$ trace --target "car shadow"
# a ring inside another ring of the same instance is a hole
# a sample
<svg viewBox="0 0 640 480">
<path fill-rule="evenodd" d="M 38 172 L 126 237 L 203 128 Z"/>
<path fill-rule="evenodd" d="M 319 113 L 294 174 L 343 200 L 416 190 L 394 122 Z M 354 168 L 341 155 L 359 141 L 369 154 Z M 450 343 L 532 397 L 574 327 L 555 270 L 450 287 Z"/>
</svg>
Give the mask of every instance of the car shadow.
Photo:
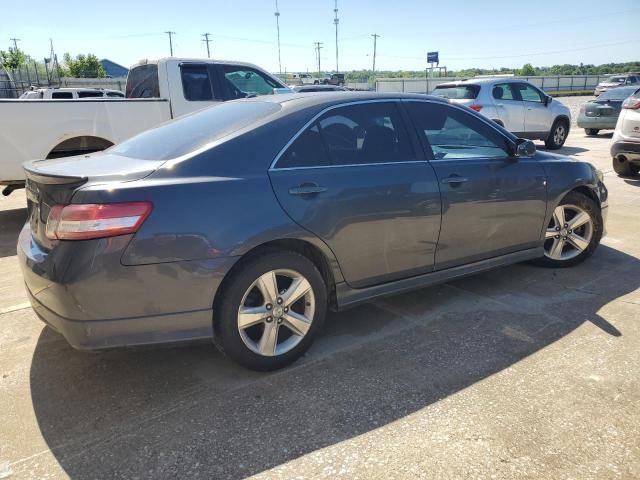
<svg viewBox="0 0 640 480">
<path fill-rule="evenodd" d="M 626 183 L 633 186 L 640 186 L 640 177 L 636 176 L 635 177 L 629 176 L 626 176 L 622 177 L 625 183 Z"/>
<path fill-rule="evenodd" d="M 16 249 L 19 233 L 27 218 L 27 208 L 18 208 L 20 209 L 4 210 L 0 210 L 0 258 L 16 255 Z"/>
<path fill-rule="evenodd" d="M 573 155 L 589 151 L 590 150 L 582 147 L 564 146 L 561 148 L 556 150 L 552 150 L 548 149 L 543 145 L 536 145 L 536 150 L 544 151 L 557 154 L 566 155 Z"/>
<path fill-rule="evenodd" d="M 635 291 L 640 285 L 640 260 L 603 245 L 589 261 L 571 269 L 552 270 L 521 264 L 398 296 L 329 316 L 324 334 L 305 357 L 289 369 L 264 375 L 240 369 L 207 344 L 185 347 L 109 351 L 97 354 L 73 351 L 60 336 L 47 328 L 43 329 L 33 355 L 30 378 L 33 407 L 41 433 L 57 461 L 71 478 L 96 478 L 175 477 L 240 478 L 261 472 L 299 457 L 389 424 L 509 367 L 531 354 L 547 355 L 541 350 L 589 321 L 600 329 L 595 332 L 611 339 L 625 334 L 598 314 L 605 305 Z"/>
</svg>

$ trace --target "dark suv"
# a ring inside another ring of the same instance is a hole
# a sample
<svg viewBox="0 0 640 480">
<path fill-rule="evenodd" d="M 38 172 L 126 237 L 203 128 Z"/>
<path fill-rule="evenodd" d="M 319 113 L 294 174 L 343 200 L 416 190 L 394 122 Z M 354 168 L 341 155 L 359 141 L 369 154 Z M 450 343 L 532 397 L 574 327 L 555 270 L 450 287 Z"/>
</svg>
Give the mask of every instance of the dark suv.
<svg viewBox="0 0 640 480">
<path fill-rule="evenodd" d="M 333 85 L 344 86 L 345 84 L 345 75 L 340 73 L 336 73 L 329 76 L 328 76 L 323 79 L 323 83 L 326 85 Z"/>
</svg>

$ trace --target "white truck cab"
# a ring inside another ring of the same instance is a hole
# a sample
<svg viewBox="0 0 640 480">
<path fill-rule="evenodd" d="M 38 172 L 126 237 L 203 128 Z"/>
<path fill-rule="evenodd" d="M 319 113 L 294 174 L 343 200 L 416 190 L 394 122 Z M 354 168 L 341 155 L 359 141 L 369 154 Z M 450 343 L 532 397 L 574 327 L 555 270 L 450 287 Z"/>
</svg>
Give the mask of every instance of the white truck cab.
<svg viewBox="0 0 640 480">
<path fill-rule="evenodd" d="M 51 98 L 35 101 L 23 99 L 0 101 L 0 185 L 7 185 L 2 194 L 8 195 L 15 189 L 24 186 L 23 161 L 85 154 L 104 149 L 169 120 L 224 101 L 290 91 L 279 79 L 254 65 L 242 62 L 170 57 L 155 61 L 143 61 L 131 68 L 127 79 L 126 98 L 106 98 L 102 96 L 83 100 Z"/>
</svg>

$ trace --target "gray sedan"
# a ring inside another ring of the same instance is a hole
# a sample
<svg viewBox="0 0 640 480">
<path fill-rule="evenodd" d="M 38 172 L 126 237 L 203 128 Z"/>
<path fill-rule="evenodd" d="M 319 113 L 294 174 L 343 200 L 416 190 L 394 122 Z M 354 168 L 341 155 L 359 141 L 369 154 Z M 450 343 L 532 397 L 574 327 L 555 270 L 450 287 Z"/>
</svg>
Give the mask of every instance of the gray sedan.
<svg viewBox="0 0 640 480">
<path fill-rule="evenodd" d="M 106 151 L 81 157 L 31 162 L 26 165 L 29 218 L 19 237 L 18 253 L 30 301 L 38 316 L 80 350 L 211 338 L 232 359 L 254 370 L 282 368 L 302 355 L 319 332 L 328 309 L 343 309 L 383 295 L 406 291 L 530 259 L 546 267 L 568 267 L 584 261 L 596 250 L 604 231 L 608 198 L 601 174 L 589 164 L 536 150 L 531 141 L 519 139 L 482 115 L 437 97 L 339 92 L 320 95 L 280 95 L 225 103 L 150 130 Z"/>
</svg>

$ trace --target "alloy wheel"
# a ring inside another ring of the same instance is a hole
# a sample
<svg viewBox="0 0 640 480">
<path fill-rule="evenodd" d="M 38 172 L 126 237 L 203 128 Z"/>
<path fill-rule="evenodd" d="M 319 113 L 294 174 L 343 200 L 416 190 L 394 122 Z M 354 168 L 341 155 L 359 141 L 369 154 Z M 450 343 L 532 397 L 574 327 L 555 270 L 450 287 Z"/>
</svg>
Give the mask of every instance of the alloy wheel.
<svg viewBox="0 0 640 480">
<path fill-rule="evenodd" d="M 253 282 L 245 293 L 238 310 L 237 323 L 241 339 L 250 350 L 264 356 L 276 356 L 284 354 L 296 347 L 306 335 L 311 327 L 315 312 L 315 296 L 310 282 L 301 274 L 292 270 L 283 269 L 266 272 Z"/>
<path fill-rule="evenodd" d="M 557 145 L 562 145 L 565 140 L 567 133 L 565 126 L 561 123 L 559 123 L 556 128 L 554 132 L 554 143 Z"/>
<path fill-rule="evenodd" d="M 580 207 L 569 204 L 557 206 L 553 213 L 552 218 L 546 230 L 544 248 L 545 256 L 554 260 L 568 260 L 576 257 L 587 249 L 591 241 L 594 230 L 593 221 L 589 213 Z"/>
</svg>

